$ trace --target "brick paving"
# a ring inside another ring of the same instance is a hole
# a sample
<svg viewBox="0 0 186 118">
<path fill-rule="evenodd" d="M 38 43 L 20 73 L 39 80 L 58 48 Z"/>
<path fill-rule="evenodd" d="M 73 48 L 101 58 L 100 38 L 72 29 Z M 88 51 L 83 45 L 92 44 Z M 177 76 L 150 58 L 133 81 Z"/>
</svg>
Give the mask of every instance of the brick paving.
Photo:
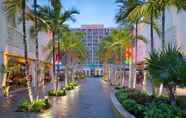
<svg viewBox="0 0 186 118">
<path fill-rule="evenodd" d="M 6 100 L 9 101 L 7 102 L 12 101 L 8 104 L 4 102 L 4 107 L 1 103 L 0 106 L 0 110 L 1 108 L 0 114 L 0 118 L 115 118 L 112 108 L 110 100 L 110 94 L 111 88 L 108 83 L 106 83 L 102 82 L 100 78 L 87 78 L 87 79 L 80 81 L 80 87 L 74 90 L 69 92 L 66 97 L 53 97 L 49 98 L 53 106 L 50 108 L 48 112 L 38 114 L 34 113 L 28 113 L 14 112 L 18 100 L 24 96 L 26 96 L 21 92 L 22 93 L 17 93 L 17 98 L 12 96 L 13 100 Z M 44 90 L 48 90 L 46 89 L 51 87 L 48 87 Z M 1 102 L 3 101 L 5 100 L 1 100 Z"/>
</svg>

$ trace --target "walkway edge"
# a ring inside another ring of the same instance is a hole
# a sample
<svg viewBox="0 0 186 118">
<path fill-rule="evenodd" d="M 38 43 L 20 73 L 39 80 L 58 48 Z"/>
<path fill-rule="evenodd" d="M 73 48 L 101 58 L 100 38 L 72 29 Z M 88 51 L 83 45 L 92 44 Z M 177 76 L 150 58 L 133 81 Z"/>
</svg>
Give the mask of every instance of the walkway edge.
<svg viewBox="0 0 186 118">
<path fill-rule="evenodd" d="M 126 110 L 124 109 L 117 99 L 115 95 L 116 92 L 115 91 L 110 93 L 112 94 L 110 96 L 112 104 L 113 110 L 115 113 L 117 118 L 137 118 L 131 114 Z"/>
</svg>

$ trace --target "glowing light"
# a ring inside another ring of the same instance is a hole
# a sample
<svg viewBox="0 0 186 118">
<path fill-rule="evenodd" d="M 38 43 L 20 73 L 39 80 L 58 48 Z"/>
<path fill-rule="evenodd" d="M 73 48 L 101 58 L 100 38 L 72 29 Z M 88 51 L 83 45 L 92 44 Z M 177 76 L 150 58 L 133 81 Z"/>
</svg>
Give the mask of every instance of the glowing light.
<svg viewBox="0 0 186 118">
<path fill-rule="evenodd" d="M 132 53 L 132 47 L 127 47 L 125 50 L 124 54 L 125 60 L 125 64 L 130 64 L 132 61 L 132 55 L 133 51 Z"/>
</svg>

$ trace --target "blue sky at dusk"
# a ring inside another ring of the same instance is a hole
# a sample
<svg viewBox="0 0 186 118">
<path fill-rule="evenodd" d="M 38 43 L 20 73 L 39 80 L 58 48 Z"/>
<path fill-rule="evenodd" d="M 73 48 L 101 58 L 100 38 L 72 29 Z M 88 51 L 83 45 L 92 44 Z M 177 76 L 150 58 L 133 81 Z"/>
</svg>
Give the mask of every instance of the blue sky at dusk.
<svg viewBox="0 0 186 118">
<path fill-rule="evenodd" d="M 65 8 L 65 9 L 76 8 L 80 13 L 80 14 L 75 16 L 76 20 L 76 22 L 69 22 L 67 23 L 71 26 L 69 27 L 80 27 L 80 25 L 85 24 L 103 24 L 107 27 L 116 27 L 116 24 L 114 18 L 117 11 L 117 5 L 115 4 L 115 0 L 62 0 L 62 3 Z M 44 0 L 40 0 L 43 2 L 44 2 Z"/>
</svg>

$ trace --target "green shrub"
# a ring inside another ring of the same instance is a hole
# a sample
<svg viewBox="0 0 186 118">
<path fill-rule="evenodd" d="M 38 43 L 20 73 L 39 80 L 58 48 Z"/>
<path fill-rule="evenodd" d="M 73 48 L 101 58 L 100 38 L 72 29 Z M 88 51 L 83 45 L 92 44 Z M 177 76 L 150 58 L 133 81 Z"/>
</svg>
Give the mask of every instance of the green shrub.
<svg viewBox="0 0 186 118">
<path fill-rule="evenodd" d="M 139 118 L 143 117 L 148 118 L 180 118 L 181 116 L 181 112 L 180 108 L 182 109 L 186 108 L 185 105 L 180 102 L 185 100 L 184 97 L 177 100 L 177 106 L 172 106 L 168 100 L 168 97 L 162 96 L 161 97 L 149 96 L 145 93 L 140 92 L 133 89 L 118 89 L 117 93 L 116 91 L 116 96 L 119 101 L 125 109 L 131 113 Z"/>
<path fill-rule="evenodd" d="M 65 90 L 63 89 L 65 88 L 61 88 L 56 90 L 54 89 L 52 89 L 48 91 L 48 95 L 51 96 L 65 96 L 66 94 Z"/>
<path fill-rule="evenodd" d="M 23 101 L 22 99 L 18 105 L 18 107 L 17 111 L 26 112 L 42 112 L 47 109 L 50 108 L 50 102 L 49 104 L 48 99 L 39 99 L 38 101 L 34 101 L 32 104 L 29 100 L 26 99 L 23 99 Z"/>
<path fill-rule="evenodd" d="M 185 111 L 186 111 L 186 96 L 177 96 L 176 98 L 177 102 L 177 106 L 181 109 Z"/>
<path fill-rule="evenodd" d="M 68 90 L 72 90 L 79 85 L 74 81 L 71 82 L 70 81 L 66 87 L 65 85 L 65 89 Z"/>
<path fill-rule="evenodd" d="M 141 116 L 142 116 L 145 109 L 145 107 L 143 105 L 139 104 L 134 100 L 128 99 L 129 100 L 124 100 L 122 103 L 123 107 L 128 111 L 135 115 L 140 117 Z"/>
<path fill-rule="evenodd" d="M 67 90 L 73 90 L 74 88 L 74 86 L 70 85 L 68 85 L 64 88 Z"/>
<path fill-rule="evenodd" d="M 31 102 L 27 99 L 22 99 L 18 104 L 18 111 L 23 111 L 21 112 L 30 111 L 32 106 Z"/>
<path fill-rule="evenodd" d="M 118 99 L 121 103 L 124 99 L 125 100 L 128 98 L 128 94 L 125 92 L 120 91 L 116 93 L 117 100 Z"/>
<path fill-rule="evenodd" d="M 45 102 L 42 100 L 38 100 L 40 101 L 37 101 L 33 104 L 32 109 L 33 112 L 41 112 L 44 107 L 45 109 Z"/>
<path fill-rule="evenodd" d="M 160 102 L 159 103 L 157 102 L 158 103 L 153 103 L 146 107 L 146 109 L 144 113 L 144 118 L 181 118 L 181 111 L 177 108 L 174 106 L 172 106 L 168 104 Z"/>
</svg>

